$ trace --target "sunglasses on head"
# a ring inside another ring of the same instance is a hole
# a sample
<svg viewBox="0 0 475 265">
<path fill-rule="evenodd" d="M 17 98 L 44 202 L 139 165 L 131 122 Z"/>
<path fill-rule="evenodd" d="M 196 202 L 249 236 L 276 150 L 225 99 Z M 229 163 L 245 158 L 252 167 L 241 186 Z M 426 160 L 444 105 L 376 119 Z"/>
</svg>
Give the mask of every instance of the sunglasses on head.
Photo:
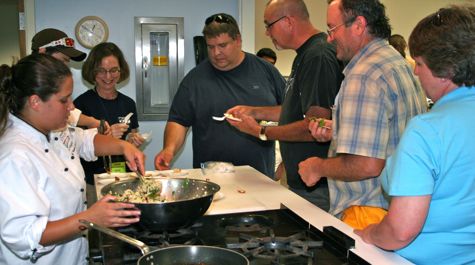
<svg viewBox="0 0 475 265">
<path fill-rule="evenodd" d="M 51 42 L 40 47 L 39 48 L 55 47 L 58 46 L 74 47 L 74 39 L 65 37 L 58 40 L 55 40 Z"/>
<path fill-rule="evenodd" d="M 442 15 L 441 13 L 444 11 L 444 8 L 441 8 L 436 14 L 435 13 L 433 17 L 432 18 L 431 23 L 435 26 L 441 26 L 443 22 Z"/>
<path fill-rule="evenodd" d="M 233 18 L 232 20 L 229 16 L 222 14 L 217 14 L 219 15 L 214 15 L 209 17 L 205 20 L 205 24 L 206 26 L 212 23 L 213 22 L 230 24 L 234 24 Z"/>
</svg>

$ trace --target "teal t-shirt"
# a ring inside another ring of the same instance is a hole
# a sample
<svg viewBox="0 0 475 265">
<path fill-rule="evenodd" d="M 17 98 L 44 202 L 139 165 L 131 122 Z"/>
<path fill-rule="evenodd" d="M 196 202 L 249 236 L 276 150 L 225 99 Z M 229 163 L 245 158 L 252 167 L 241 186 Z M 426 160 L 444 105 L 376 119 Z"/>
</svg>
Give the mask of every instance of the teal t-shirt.
<svg viewBox="0 0 475 265">
<path fill-rule="evenodd" d="M 475 87 L 460 87 L 441 98 L 428 113 L 420 115 L 412 119 L 405 131 L 394 155 L 389 159 L 381 177 L 383 188 L 391 196 L 413 196 L 432 195 L 427 218 L 420 234 L 407 246 L 396 251 L 400 255 L 417 264 L 475 264 L 475 135 Z"/>
</svg>

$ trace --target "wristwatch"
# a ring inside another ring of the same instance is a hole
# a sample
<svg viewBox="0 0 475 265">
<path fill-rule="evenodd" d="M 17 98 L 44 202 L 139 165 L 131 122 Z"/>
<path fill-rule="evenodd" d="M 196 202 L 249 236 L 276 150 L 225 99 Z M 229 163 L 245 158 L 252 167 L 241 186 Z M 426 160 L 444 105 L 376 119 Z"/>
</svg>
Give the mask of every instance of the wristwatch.
<svg viewBox="0 0 475 265">
<path fill-rule="evenodd" d="M 267 141 L 268 140 L 266 134 L 265 135 L 266 127 L 267 126 L 261 126 L 261 128 L 259 134 L 259 139 L 263 141 Z"/>
</svg>

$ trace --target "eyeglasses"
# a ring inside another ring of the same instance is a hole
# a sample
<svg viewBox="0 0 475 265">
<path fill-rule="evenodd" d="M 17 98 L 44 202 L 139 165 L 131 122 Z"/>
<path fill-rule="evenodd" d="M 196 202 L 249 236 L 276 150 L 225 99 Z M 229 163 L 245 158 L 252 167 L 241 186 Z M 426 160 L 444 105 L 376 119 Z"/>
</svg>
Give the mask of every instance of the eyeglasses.
<svg viewBox="0 0 475 265">
<path fill-rule="evenodd" d="M 205 20 L 205 24 L 206 26 L 212 23 L 212 22 L 223 23 L 231 24 L 235 24 L 233 20 L 228 16 L 223 14 L 217 14 L 219 15 L 214 15 L 209 17 Z"/>
<path fill-rule="evenodd" d="M 120 69 L 119 67 L 115 67 L 113 68 L 112 68 L 108 70 L 103 68 L 99 68 L 95 70 L 96 74 L 99 75 L 106 76 L 107 74 L 108 73 L 112 75 L 116 75 L 116 74 L 120 73 Z"/>
<path fill-rule="evenodd" d="M 337 25 L 329 29 L 327 29 L 327 33 L 330 37 L 334 32 L 335 30 L 341 26 L 346 24 L 346 22 L 344 22 L 342 23 Z"/>
<path fill-rule="evenodd" d="M 43 48 L 59 46 L 74 47 L 74 39 L 65 37 L 58 40 L 55 40 L 51 42 L 40 47 L 38 48 Z"/>
<path fill-rule="evenodd" d="M 286 17 L 288 17 L 284 15 L 284 16 L 281 17 L 277 19 L 270 23 L 266 24 L 265 25 L 266 30 L 269 30 L 273 25 L 281 20 Z"/>
<path fill-rule="evenodd" d="M 335 32 L 337 28 L 341 27 L 343 25 L 349 25 L 355 22 L 356 21 L 356 17 L 350 17 L 352 18 L 348 19 L 340 24 L 337 25 L 331 28 L 327 29 L 327 33 L 330 37 Z"/>
</svg>

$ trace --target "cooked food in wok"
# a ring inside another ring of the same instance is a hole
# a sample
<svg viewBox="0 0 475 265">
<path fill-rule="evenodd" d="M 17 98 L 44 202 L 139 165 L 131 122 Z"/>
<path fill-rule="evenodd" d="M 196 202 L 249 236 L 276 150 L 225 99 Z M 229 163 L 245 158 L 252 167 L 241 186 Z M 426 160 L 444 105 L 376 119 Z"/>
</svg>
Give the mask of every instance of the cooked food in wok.
<svg viewBox="0 0 475 265">
<path fill-rule="evenodd" d="M 134 189 L 127 189 L 121 194 L 112 194 L 112 190 L 110 193 L 116 197 L 118 201 L 136 203 L 146 203 L 161 202 L 165 202 L 173 200 L 173 196 L 166 196 L 162 195 L 162 187 L 161 182 L 156 181 L 152 180 L 144 180 Z"/>
<path fill-rule="evenodd" d="M 158 178 L 149 180 L 160 183 L 161 187 L 160 197 L 166 198 L 164 202 L 152 202 L 134 203 L 136 207 L 141 210 L 141 214 L 139 224 L 148 230 L 153 232 L 157 232 L 178 229 L 191 224 L 204 214 L 209 207 L 213 199 L 214 194 L 220 190 L 219 184 L 203 180 L 186 178 Z M 129 179 L 127 180 L 111 183 L 105 186 L 101 190 L 102 195 L 111 194 L 115 196 L 120 196 L 125 190 L 130 189 L 134 192 L 141 183 L 140 179 Z"/>
</svg>

